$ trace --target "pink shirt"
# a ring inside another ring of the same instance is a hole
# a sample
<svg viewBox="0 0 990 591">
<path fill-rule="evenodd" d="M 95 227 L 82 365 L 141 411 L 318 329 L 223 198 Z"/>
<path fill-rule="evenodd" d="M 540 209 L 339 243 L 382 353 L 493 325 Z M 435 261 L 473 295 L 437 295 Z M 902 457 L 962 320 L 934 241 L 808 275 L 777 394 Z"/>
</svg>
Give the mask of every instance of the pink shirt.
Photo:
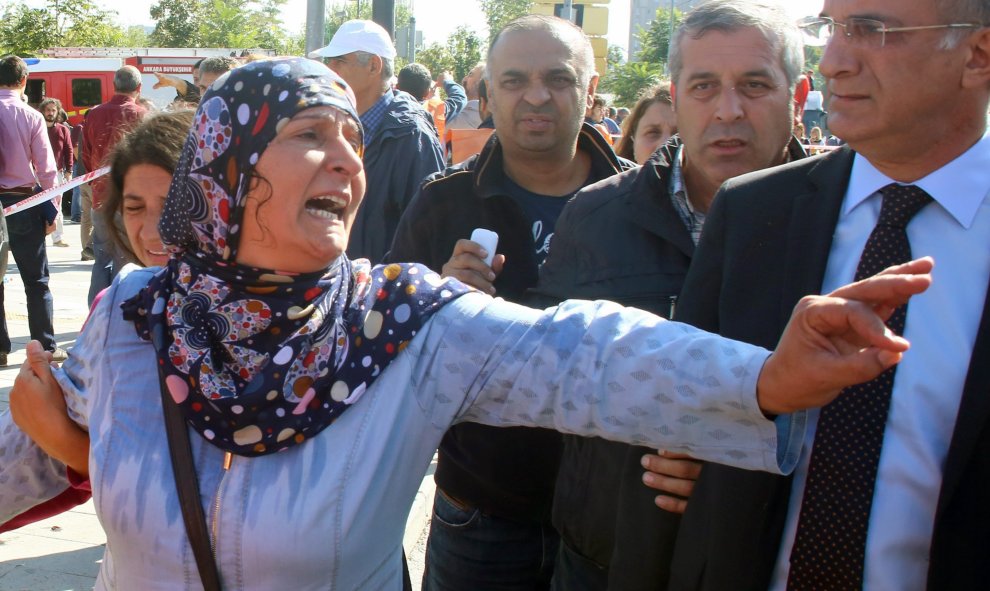
<svg viewBox="0 0 990 591">
<path fill-rule="evenodd" d="M 0 188 L 33 187 L 37 182 L 44 190 L 54 186 L 57 171 L 53 152 L 49 141 L 45 119 L 40 113 L 23 102 L 19 91 L 0 87 L 0 144 L 2 151 L 0 158 Z"/>
</svg>

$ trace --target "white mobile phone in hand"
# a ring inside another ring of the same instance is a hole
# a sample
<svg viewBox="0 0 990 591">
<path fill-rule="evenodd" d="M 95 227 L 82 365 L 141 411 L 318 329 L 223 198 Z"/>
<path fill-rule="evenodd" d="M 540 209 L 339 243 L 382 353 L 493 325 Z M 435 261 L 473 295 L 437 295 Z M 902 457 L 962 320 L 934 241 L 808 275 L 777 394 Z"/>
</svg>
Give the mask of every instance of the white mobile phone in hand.
<svg viewBox="0 0 990 591">
<path fill-rule="evenodd" d="M 481 228 L 477 228 L 472 233 L 470 240 L 482 246 L 488 252 L 485 262 L 490 268 L 495 254 L 498 242 L 498 234 L 493 231 Z"/>
</svg>

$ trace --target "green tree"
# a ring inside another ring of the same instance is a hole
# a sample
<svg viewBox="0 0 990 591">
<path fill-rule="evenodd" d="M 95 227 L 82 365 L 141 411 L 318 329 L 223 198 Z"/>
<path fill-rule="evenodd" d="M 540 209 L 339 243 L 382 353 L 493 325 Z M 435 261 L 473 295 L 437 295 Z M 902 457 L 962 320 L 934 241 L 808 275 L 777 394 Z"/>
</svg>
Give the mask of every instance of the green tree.
<svg viewBox="0 0 990 591">
<path fill-rule="evenodd" d="M 200 38 L 200 24 L 203 19 L 205 10 L 201 0 L 160 0 L 150 8 L 150 15 L 156 22 L 156 26 L 150 37 L 151 43 L 156 46 L 165 47 L 197 47 L 203 45 Z"/>
<path fill-rule="evenodd" d="M 446 45 L 435 41 L 425 48 L 416 53 L 415 62 L 422 64 L 430 70 L 431 74 L 435 76 L 444 71 L 453 71 L 454 65 L 453 57 L 448 50 Z"/>
<path fill-rule="evenodd" d="M 815 47 L 806 45 L 804 48 L 805 60 L 805 64 L 804 71 L 811 70 L 817 73 L 819 64 L 823 53 L 823 47 Z M 816 74 L 814 82 L 815 88 L 821 90 L 824 88 L 824 79 L 820 74 Z"/>
<path fill-rule="evenodd" d="M 626 62 L 625 55 L 625 51 L 622 47 L 615 45 L 609 45 L 608 47 L 606 59 L 609 68 L 620 65 Z"/>
<path fill-rule="evenodd" d="M 257 31 L 256 42 L 257 47 L 276 50 L 281 54 L 292 53 L 287 51 L 290 40 L 290 36 L 286 34 L 280 15 L 288 0 L 262 0 L 257 10 L 252 13 L 249 19 L 252 27 Z"/>
<path fill-rule="evenodd" d="M 205 4 L 204 18 L 200 21 L 199 35 L 205 47 L 251 48 L 258 45 L 259 30 L 252 18 L 252 12 L 249 7 L 247 0 L 210 0 Z"/>
<path fill-rule="evenodd" d="M 22 4 L 8 4 L 4 6 L 0 20 L 0 48 L 5 52 L 13 52 L 27 56 L 39 54 L 42 49 L 63 46 L 120 46 L 127 37 L 122 29 L 116 22 L 116 12 L 101 9 L 88 0 L 48 0 L 43 8 L 29 8 Z"/>
<path fill-rule="evenodd" d="M 284 28 L 280 15 L 287 0 L 159 0 L 151 9 L 151 17 L 156 20 L 156 27 L 149 40 L 155 45 L 166 47 L 216 47 L 273 49 L 280 54 L 302 55 L 304 44 L 302 32 L 290 34 Z"/>
<path fill-rule="evenodd" d="M 482 42 L 476 33 L 464 26 L 458 26 L 447 40 L 447 48 L 453 59 L 453 65 L 448 70 L 452 72 L 455 81 L 460 82 L 482 58 Z"/>
<path fill-rule="evenodd" d="M 42 8 L 34 9 L 28 7 L 24 4 L 9 4 L 4 6 L 0 20 L 0 54 L 12 53 L 26 57 L 37 55 L 40 50 L 48 47 L 57 46 L 53 19 L 46 9 Z"/>
<path fill-rule="evenodd" d="M 331 12 L 332 8 L 328 8 L 325 27 L 327 43 L 343 23 L 349 20 L 360 19 L 371 20 L 372 16 L 371 0 L 362 0 L 359 6 L 348 2 L 342 7 L 338 7 L 335 12 Z M 396 3 L 394 24 L 397 29 L 407 26 L 412 16 L 408 5 Z"/>
<path fill-rule="evenodd" d="M 121 45 L 125 47 L 146 47 L 151 45 L 150 43 L 149 36 L 144 27 L 139 25 L 128 26 L 124 33 Z"/>
<path fill-rule="evenodd" d="M 482 10 L 484 12 L 489 31 L 489 41 L 509 22 L 519 17 L 529 13 L 532 5 L 532 0 L 478 0 Z"/>
<path fill-rule="evenodd" d="M 481 50 L 482 42 L 478 35 L 466 27 L 460 26 L 449 35 L 445 43 L 434 43 L 416 54 L 416 62 L 426 66 L 435 77 L 442 72 L 446 71 L 451 73 L 455 81 L 459 82 L 481 59 Z"/>
<path fill-rule="evenodd" d="M 670 44 L 671 22 L 671 15 L 669 10 L 660 8 L 657 12 L 654 20 L 649 23 L 647 28 L 639 27 L 637 36 L 640 42 L 641 48 L 636 57 L 636 61 L 645 62 L 653 64 L 666 64 Z M 673 29 L 676 30 L 684 16 L 680 10 L 674 9 Z"/>
<path fill-rule="evenodd" d="M 632 62 L 611 67 L 599 85 L 599 92 L 609 93 L 615 96 L 612 104 L 631 106 L 635 103 L 641 91 L 659 82 L 662 76 L 662 65 L 645 62 Z"/>
</svg>

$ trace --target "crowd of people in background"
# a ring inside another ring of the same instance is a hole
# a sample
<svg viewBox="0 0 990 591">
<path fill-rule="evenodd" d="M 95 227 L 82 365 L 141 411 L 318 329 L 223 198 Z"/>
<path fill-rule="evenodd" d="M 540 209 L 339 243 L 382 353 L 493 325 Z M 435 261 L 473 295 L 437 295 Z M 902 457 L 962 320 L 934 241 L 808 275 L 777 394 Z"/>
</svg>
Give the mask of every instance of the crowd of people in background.
<svg viewBox="0 0 990 591">
<path fill-rule="evenodd" d="M 770 0 L 711 0 L 686 13 L 671 39 L 667 78 L 643 90 L 633 105 L 612 105 L 599 91 L 591 44 L 578 27 L 554 17 L 527 16 L 494 35 L 485 60 L 460 79 L 413 62 L 399 69 L 390 33 L 370 20 L 345 21 L 326 46 L 301 59 L 214 57 L 197 62 L 192 81 L 158 75 L 177 95 L 168 107 L 142 103 L 140 73 L 127 65 L 114 75 L 114 96 L 70 130 L 57 98 L 30 109 L 21 99 L 28 70 L 17 56 L 0 58 L 0 200 L 5 207 L 109 163 L 111 174 L 5 220 L 10 249 L 24 282 L 33 344 L 0 433 L 22 443 L 0 454 L 0 531 L 20 526 L 85 500 L 92 486 L 127 489 L 91 466 L 144 461 L 106 448 L 118 411 L 90 383 L 116 388 L 127 375 L 158 395 L 158 379 L 100 365 L 103 343 L 159 364 L 165 409 L 173 399 L 192 435 L 200 477 L 220 497 L 226 473 L 245 456 L 274 481 L 281 471 L 315 471 L 314 482 L 341 490 L 308 505 L 299 528 L 322 527 L 353 548 L 297 548 L 300 556 L 333 555 L 331 576 L 310 565 L 280 580 L 258 574 L 290 548 L 247 566 L 238 552 L 214 545 L 213 562 L 225 582 L 245 567 L 259 590 L 269 581 L 408 588 L 395 539 L 423 462 L 437 449 L 436 487 L 423 590 L 973 589 L 990 585 L 983 562 L 990 535 L 982 505 L 990 494 L 990 333 L 986 300 L 990 275 L 990 4 L 982 0 L 826 0 L 821 17 L 797 24 Z M 813 295 L 832 293 L 817 303 L 887 321 L 885 361 L 852 371 L 872 323 L 829 334 L 837 370 L 815 363 L 791 364 L 787 391 L 828 374 L 830 392 L 781 409 L 741 397 L 724 404 L 713 393 L 766 375 L 750 349 L 640 327 L 672 319 L 770 350 L 803 326 L 821 344 L 824 323 L 787 323 Z M 54 341 L 45 240 L 63 248 L 64 218 L 80 222 L 83 260 L 94 260 L 89 297 L 96 318 L 68 353 Z M 300 214 L 343 226 L 326 243 L 290 214 L 264 208 L 284 192 L 299 202 Z M 257 512 L 286 493 L 282 484 L 263 489 L 239 473 L 239 502 Z M 145 543 L 116 557 L 123 579 L 136 581 L 135 564 L 161 573 Z M 273 521 L 292 519 L 293 509 L 282 505 L 263 519 L 242 515 L 245 529 L 288 539 Z M 50 457 L 57 461 L 26 491 L 2 486 L 20 478 Z M 200 555 L 165 562 L 189 576 L 211 577 Z M 803 38 L 826 44 L 817 70 L 806 69 Z M 180 514 L 170 474 L 152 495 Z M 585 307 L 574 300 L 613 301 L 651 314 Z M 132 449 L 166 456 L 159 438 L 135 437 Z M 498 233 L 494 252 L 468 238 L 477 227 Z M 165 544 L 185 550 L 185 509 Z M 914 348 L 893 366 L 894 335 L 908 337 Z M 128 524 L 114 518 L 109 534 L 132 541 Z M 263 408 L 247 425 L 239 395 Z M 12 347 L 0 316 L 0 367 Z M 222 534 L 262 555 L 245 532 Z M 329 439 L 359 457 L 334 459 Z M 161 413 L 136 409 L 133 416 L 162 423 Z M 387 467 L 395 487 L 374 478 L 377 467 Z M 128 262 L 164 270 L 123 273 Z M 686 340 L 668 353 L 665 338 Z M 207 458 L 224 472 L 202 472 Z M 870 305 L 849 311 L 846 298 Z"/>
</svg>

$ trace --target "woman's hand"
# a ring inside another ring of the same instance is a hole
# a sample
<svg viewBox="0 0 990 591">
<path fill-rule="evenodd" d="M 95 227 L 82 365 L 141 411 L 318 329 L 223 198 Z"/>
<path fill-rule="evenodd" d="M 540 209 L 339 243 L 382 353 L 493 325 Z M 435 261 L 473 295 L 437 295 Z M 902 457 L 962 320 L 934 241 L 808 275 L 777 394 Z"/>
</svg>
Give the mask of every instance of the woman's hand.
<svg viewBox="0 0 990 591">
<path fill-rule="evenodd" d="M 829 404 L 845 387 L 868 381 L 900 361 L 910 343 L 888 330 L 884 323 L 896 308 L 906 303 L 912 296 L 925 291 L 931 283 L 932 259 L 926 257 L 887 269 L 875 276 L 840 288 L 826 296 L 809 296 L 802 298 L 796 307 L 775 351 L 767 360 L 758 378 L 757 395 L 761 410 L 768 415 L 782 414 Z"/>
<path fill-rule="evenodd" d="M 687 507 L 688 500 L 701 471 L 702 463 L 687 455 L 674 453 L 663 450 L 659 450 L 657 454 L 647 454 L 642 457 L 641 464 L 647 470 L 642 477 L 645 485 L 666 494 L 656 495 L 655 502 L 659 508 L 674 513 L 683 514 Z"/>
<path fill-rule="evenodd" d="M 12 418 L 19 428 L 50 456 L 60 461 L 84 478 L 88 477 L 89 435 L 69 418 L 63 394 L 51 371 L 51 353 L 44 350 L 38 341 L 30 341 L 26 347 L 27 359 L 21 367 L 9 396 Z"/>
</svg>

